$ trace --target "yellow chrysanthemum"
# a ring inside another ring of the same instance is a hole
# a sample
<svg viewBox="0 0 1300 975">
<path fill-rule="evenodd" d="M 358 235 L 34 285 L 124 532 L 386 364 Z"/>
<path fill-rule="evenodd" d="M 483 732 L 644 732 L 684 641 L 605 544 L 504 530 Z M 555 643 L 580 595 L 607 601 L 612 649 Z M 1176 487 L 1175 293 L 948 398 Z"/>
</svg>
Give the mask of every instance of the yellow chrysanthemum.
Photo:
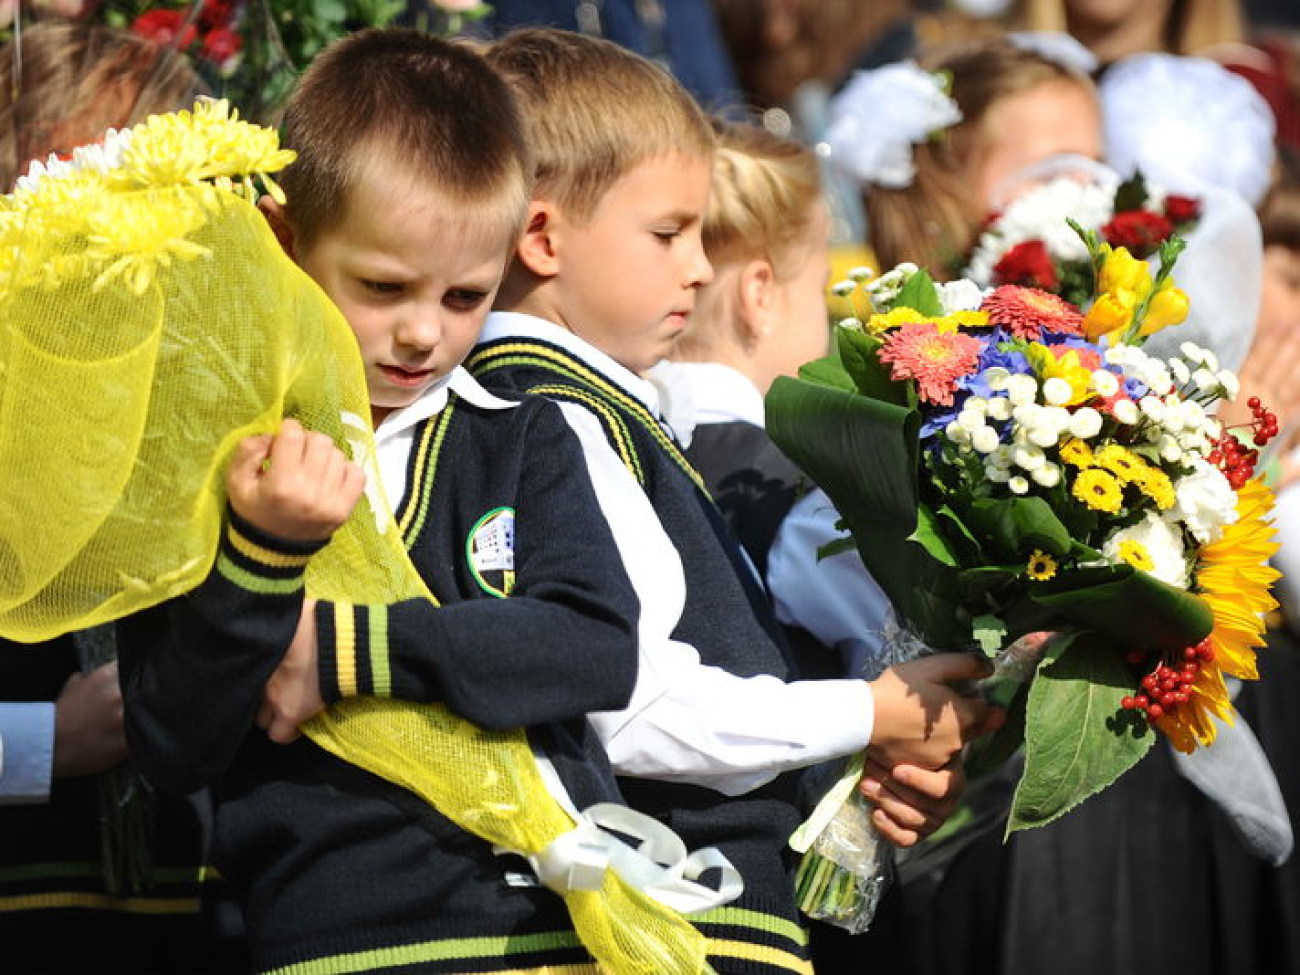
<svg viewBox="0 0 1300 975">
<path fill-rule="evenodd" d="M 134 294 L 140 295 L 147 289 L 157 268 L 175 259 L 192 259 L 209 254 L 207 249 L 188 238 L 205 223 L 205 214 L 189 194 L 167 194 L 158 198 L 159 205 L 165 200 L 172 205 L 141 206 L 139 201 L 126 194 L 113 194 L 101 200 L 92 217 L 92 232 L 88 234 L 89 256 L 103 260 L 104 269 L 95 280 L 94 289 L 98 290 L 119 275 Z"/>
<path fill-rule="evenodd" d="M 1026 568 L 1026 573 L 1030 579 L 1037 581 L 1048 581 L 1056 575 L 1058 567 L 1056 560 L 1049 554 L 1035 548 L 1029 559 Z"/>
<path fill-rule="evenodd" d="M 1145 461 L 1136 454 L 1119 444 L 1109 443 L 1095 450 L 1093 464 L 1098 467 L 1108 471 L 1125 483 L 1135 482 L 1148 467 Z"/>
<path fill-rule="evenodd" d="M 292 162 L 296 155 L 291 150 L 281 149 L 276 131 L 241 121 L 225 101 L 200 101 L 193 110 L 152 116 L 134 128 L 131 141 L 123 153 L 120 168 L 114 177 L 117 181 L 140 186 L 165 186 L 194 183 L 211 179 L 239 179 L 246 184 L 252 176 L 276 172 Z"/>
<path fill-rule="evenodd" d="M 1254 649 L 1264 645 L 1264 615 L 1278 606 L 1268 589 L 1280 574 L 1267 563 L 1278 547 L 1269 517 L 1273 503 L 1272 491 L 1258 479 L 1253 479 L 1238 492 L 1236 521 L 1225 527 L 1220 538 L 1200 549 L 1196 576 L 1201 595 L 1210 608 L 1215 625 L 1209 637 L 1214 659 L 1203 663 L 1188 701 L 1155 722 L 1179 750 L 1190 753 L 1196 746 L 1212 744 L 1217 732 L 1210 714 L 1231 721 L 1231 703 L 1222 675 L 1227 674 L 1244 679 L 1258 678 Z"/>
<path fill-rule="evenodd" d="M 1078 438 L 1070 438 L 1060 445 L 1059 455 L 1062 462 L 1071 466 L 1082 469 L 1091 467 L 1093 463 L 1093 451 L 1087 442 Z"/>
<path fill-rule="evenodd" d="M 1169 476 L 1157 468 L 1146 465 L 1132 478 L 1132 482 L 1143 494 L 1154 502 L 1159 510 L 1168 510 L 1176 503 L 1176 493 L 1172 481 Z"/>
<path fill-rule="evenodd" d="M 1146 546 L 1136 539 L 1126 539 L 1119 544 L 1118 554 L 1120 559 L 1137 569 L 1147 572 L 1153 572 L 1155 564 Z"/>
<path fill-rule="evenodd" d="M 1111 513 L 1118 512 L 1122 505 L 1123 497 L 1122 484 L 1109 472 L 1096 468 L 1082 470 L 1076 477 L 1072 487 L 1072 494 L 1091 509 Z"/>
<path fill-rule="evenodd" d="M 918 323 L 933 324 L 940 333 L 952 333 L 963 330 L 978 330 L 986 327 L 988 317 L 985 313 L 973 311 L 961 311 L 942 317 L 926 316 L 908 307 L 897 307 L 886 313 L 872 315 L 867 323 L 868 331 L 873 334 L 880 334 L 900 327 L 907 324 Z"/>
</svg>

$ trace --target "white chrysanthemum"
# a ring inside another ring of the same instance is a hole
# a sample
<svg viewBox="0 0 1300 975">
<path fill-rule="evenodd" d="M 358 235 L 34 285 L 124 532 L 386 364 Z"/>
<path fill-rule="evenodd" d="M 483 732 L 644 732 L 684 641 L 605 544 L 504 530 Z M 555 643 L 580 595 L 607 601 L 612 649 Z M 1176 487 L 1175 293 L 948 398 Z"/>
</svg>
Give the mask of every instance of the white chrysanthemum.
<svg viewBox="0 0 1300 975">
<path fill-rule="evenodd" d="M 1028 479 L 1020 475 L 1013 475 L 1008 478 L 1007 485 L 1011 492 L 1018 495 L 1024 495 L 1028 493 L 1030 485 Z"/>
<path fill-rule="evenodd" d="M 839 297 L 846 297 L 852 294 L 857 288 L 857 283 L 852 280 L 842 280 L 832 285 L 831 290 L 833 294 Z"/>
<path fill-rule="evenodd" d="M 1044 399 L 1049 405 L 1060 406 L 1066 404 L 1073 397 L 1073 389 L 1070 383 L 1064 379 L 1057 377 L 1051 377 L 1044 381 L 1042 388 Z"/>
<path fill-rule="evenodd" d="M 1156 440 L 1155 445 L 1161 459 L 1170 463 L 1178 463 L 1182 461 L 1185 452 L 1177 437 L 1163 432 Z"/>
<path fill-rule="evenodd" d="M 1180 346 L 1180 352 L 1189 363 L 1202 366 L 1212 371 L 1218 371 L 1219 367 L 1218 359 L 1214 352 L 1190 342 L 1183 342 Z"/>
<path fill-rule="evenodd" d="M 1216 467 L 1197 457 L 1185 458 L 1191 462 L 1192 472 L 1174 480 L 1175 504 L 1166 514 L 1167 518 L 1182 523 L 1202 546 L 1218 539 L 1224 526 L 1236 520 L 1236 495 L 1223 473 Z"/>
<path fill-rule="evenodd" d="M 1032 472 L 1042 467 L 1047 461 L 1044 450 L 1035 445 L 1030 444 L 1016 446 L 1013 451 L 1013 459 L 1015 466 L 1023 470 Z"/>
<path fill-rule="evenodd" d="M 875 275 L 875 271 L 871 267 L 865 266 L 857 266 L 847 271 L 847 277 L 852 281 L 856 283 L 861 283 L 870 279 Z"/>
<path fill-rule="evenodd" d="M 950 442 L 960 447 L 965 447 L 969 445 L 970 439 L 970 430 L 960 424 L 956 419 L 948 423 L 944 429 L 945 435 Z"/>
<path fill-rule="evenodd" d="M 1046 463 L 1041 467 L 1031 472 L 1031 479 L 1039 486 L 1050 489 L 1055 487 L 1061 482 L 1061 466 L 1051 463 Z"/>
<path fill-rule="evenodd" d="M 1010 418 L 1012 414 L 1012 405 L 1010 401 L 1007 397 L 1001 396 L 999 397 L 994 397 L 986 401 L 985 411 L 988 418 L 992 420 L 1000 421 L 1004 421 Z"/>
<path fill-rule="evenodd" d="M 1097 369 L 1091 373 L 1091 388 L 1098 395 L 1104 398 L 1110 397 L 1116 394 L 1119 388 L 1119 379 L 1108 369 Z"/>
<path fill-rule="evenodd" d="M 1149 573 L 1158 579 L 1178 588 L 1186 588 L 1188 581 L 1187 557 L 1180 533 L 1176 527 L 1168 523 L 1152 512 L 1148 512 L 1143 520 L 1134 525 L 1116 531 L 1103 543 L 1102 552 L 1111 562 L 1118 564 L 1122 561 L 1119 554 L 1122 543 L 1130 540 L 1139 543 L 1151 559 L 1152 565 Z"/>
<path fill-rule="evenodd" d="M 1102 424 L 1102 416 L 1096 409 L 1089 407 L 1082 407 L 1070 415 L 1068 430 L 1071 436 L 1081 440 L 1088 440 L 1094 437 L 1100 432 Z"/>
<path fill-rule="evenodd" d="M 1006 389 L 1009 398 L 1013 405 L 1019 405 L 1032 403 L 1036 400 L 1039 384 L 1033 377 L 1025 374 L 1015 374 L 1008 377 Z"/>
<path fill-rule="evenodd" d="M 1221 391 L 1221 395 L 1230 400 L 1235 400 L 1240 391 L 1240 384 L 1236 373 L 1230 370 L 1221 370 L 1216 374 Z"/>
<path fill-rule="evenodd" d="M 1119 423 L 1128 426 L 1136 424 L 1139 418 L 1138 406 L 1128 399 L 1123 399 L 1115 402 L 1112 408 L 1112 414 Z"/>
<path fill-rule="evenodd" d="M 973 449 L 984 454 L 989 454 L 999 446 L 1000 440 L 997 430 L 990 426 L 986 425 L 972 431 L 970 437 L 970 444 Z"/>
<path fill-rule="evenodd" d="M 1180 359 L 1175 358 L 1169 360 L 1168 365 L 1169 371 L 1177 385 L 1182 386 L 1188 383 L 1191 376 L 1191 371 L 1187 363 Z"/>
<path fill-rule="evenodd" d="M 938 296 L 945 316 L 961 311 L 977 311 L 984 300 L 984 290 L 973 281 L 963 278 L 937 285 Z"/>
<path fill-rule="evenodd" d="M 1157 423 L 1161 422 L 1164 417 L 1166 409 L 1164 401 L 1151 393 L 1142 397 L 1138 404 L 1143 414 L 1149 419 Z"/>
<path fill-rule="evenodd" d="M 998 366 L 992 366 L 983 371 L 981 377 L 993 392 L 1005 391 L 1011 375 L 1010 371 L 1004 367 Z"/>
</svg>

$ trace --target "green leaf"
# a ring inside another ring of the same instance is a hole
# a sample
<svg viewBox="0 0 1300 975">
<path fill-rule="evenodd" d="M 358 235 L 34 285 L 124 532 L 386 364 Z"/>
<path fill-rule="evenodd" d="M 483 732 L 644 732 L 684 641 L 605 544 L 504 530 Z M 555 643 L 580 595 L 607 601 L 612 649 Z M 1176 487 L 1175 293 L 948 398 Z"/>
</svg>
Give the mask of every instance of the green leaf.
<svg viewBox="0 0 1300 975">
<path fill-rule="evenodd" d="M 940 317 L 944 315 L 944 310 L 934 283 L 928 272 L 922 269 L 912 274 L 900 290 L 892 307 L 908 307 L 927 317 Z"/>
<path fill-rule="evenodd" d="M 766 399 L 767 431 L 779 448 L 830 497 L 856 544 L 866 566 L 888 596 L 900 618 L 911 622 L 932 646 L 960 646 L 969 639 L 967 624 L 956 608 L 953 572 L 910 537 L 917 528 L 918 495 L 916 482 L 919 417 L 915 410 L 801 378 L 777 377 Z"/>
<path fill-rule="evenodd" d="M 1130 210 L 1143 209 L 1149 197 L 1145 180 L 1140 172 L 1135 172 L 1133 176 L 1120 184 L 1116 191 L 1114 199 L 1114 212 L 1118 213 Z"/>
<path fill-rule="evenodd" d="M 1033 549 L 1040 549 L 1060 558 L 1071 550 L 1072 542 L 1069 532 L 1045 500 L 1034 496 L 977 500 L 964 512 L 964 519 L 974 535 L 985 540 L 999 560 L 1016 560 L 1028 556 Z"/>
<path fill-rule="evenodd" d="M 819 560 L 831 557 L 844 552 L 854 550 L 856 547 L 852 538 L 846 536 L 826 543 L 818 547 L 817 556 Z"/>
<path fill-rule="evenodd" d="M 934 513 L 925 504 L 917 504 L 917 527 L 910 537 L 924 547 L 935 559 L 948 566 L 957 567 L 958 562 L 947 540 L 939 527 L 939 523 Z"/>
<path fill-rule="evenodd" d="M 845 371 L 853 380 L 855 389 L 865 397 L 877 399 L 908 409 L 916 408 L 916 399 L 911 383 L 892 380 L 889 366 L 879 360 L 877 353 L 882 343 L 880 339 L 854 329 L 840 329 L 836 334 L 839 357 Z"/>
<path fill-rule="evenodd" d="M 1176 651 L 1195 644 L 1208 635 L 1213 627 L 1213 618 L 1208 604 L 1190 592 L 1169 585 L 1148 574 L 1124 565 L 1075 570 L 1038 584 L 1030 590 L 1030 599 L 1073 624 L 1096 631 L 1118 647 Z M 1132 607 L 1141 607 L 1141 612 L 1134 612 Z"/>
<path fill-rule="evenodd" d="M 838 356 L 829 356 L 801 365 L 797 373 L 800 378 L 815 384 L 829 386 L 851 392 L 857 389 L 855 382 L 845 369 Z"/>
<path fill-rule="evenodd" d="M 1044 661 L 1029 687 L 1025 731 L 1025 769 L 1013 800 L 1007 832 L 1046 825 L 1113 782 L 1146 754 L 1156 736 L 1143 719 L 1119 706 L 1122 698 L 1133 693 L 1133 677 L 1110 641 L 1097 634 L 1082 634 L 1059 638 L 1056 658 Z"/>
<path fill-rule="evenodd" d="M 975 641 L 979 644 L 982 651 L 989 657 L 993 657 L 1004 644 L 1007 631 L 1006 623 L 999 617 L 992 615 L 983 615 L 975 618 L 972 622 L 972 634 Z"/>
</svg>

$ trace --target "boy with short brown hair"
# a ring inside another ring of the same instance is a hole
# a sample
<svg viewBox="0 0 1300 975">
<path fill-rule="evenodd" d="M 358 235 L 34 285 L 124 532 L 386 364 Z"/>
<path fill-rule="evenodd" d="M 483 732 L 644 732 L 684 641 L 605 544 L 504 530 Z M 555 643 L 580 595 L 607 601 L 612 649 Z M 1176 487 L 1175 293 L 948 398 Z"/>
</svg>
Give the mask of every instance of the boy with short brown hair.
<svg viewBox="0 0 1300 975">
<path fill-rule="evenodd" d="M 636 602 L 582 468 L 580 449 L 553 405 L 537 397 L 503 399 L 486 392 L 459 366 L 480 330 L 519 232 L 531 180 L 521 127 L 509 90 L 477 53 L 418 31 L 385 30 L 352 34 L 311 65 L 286 112 L 287 141 L 301 156 L 282 178 L 289 202 L 262 206 L 284 248 L 343 312 L 358 341 L 371 401 L 380 484 L 364 486 L 389 498 L 412 564 L 434 596 L 389 604 L 315 603 L 302 591 L 307 563 L 349 515 L 363 490 L 361 474 L 329 439 L 287 420 L 275 437 L 251 437 L 238 447 L 227 476 L 230 520 L 213 573 L 194 593 L 128 621 L 121 648 L 128 735 L 146 773 L 161 787 L 182 793 L 212 782 L 217 799 L 217 865 L 240 889 L 257 970 L 470 972 L 595 971 L 558 895 L 514 878 L 523 868 L 413 794 L 298 737 L 297 725 L 329 703 L 358 695 L 440 703 L 484 729 L 524 728 L 578 810 L 618 796 L 584 720 L 587 711 L 625 706 L 634 682 Z"/>
<path fill-rule="evenodd" d="M 713 843 L 737 866 L 746 888 L 737 903 L 690 917 L 710 939 L 710 962 L 718 972 L 810 971 L 805 935 L 794 903 L 792 855 L 786 841 L 800 820 L 794 770 L 871 746 L 890 774 L 880 777 L 878 823 L 903 843 L 932 831 L 949 809 L 955 771 L 942 769 L 989 718 L 984 704 L 964 698 L 944 683 L 981 675 L 985 667 L 969 655 L 940 655 L 887 671 L 878 681 L 791 681 L 784 643 L 757 579 L 659 417 L 657 392 L 641 375 L 663 358 L 688 324 L 697 289 L 712 278 L 699 238 L 709 191 L 713 138 L 709 121 L 683 90 L 654 64 L 605 41 L 544 29 L 517 31 L 491 47 L 487 57 L 511 81 L 522 100 L 538 177 L 524 235 L 469 368 L 493 389 L 541 393 L 558 401 L 580 440 L 596 491 L 640 599 L 640 671 L 629 707 L 592 716 L 630 805 L 665 821 L 692 847 Z"/>
</svg>

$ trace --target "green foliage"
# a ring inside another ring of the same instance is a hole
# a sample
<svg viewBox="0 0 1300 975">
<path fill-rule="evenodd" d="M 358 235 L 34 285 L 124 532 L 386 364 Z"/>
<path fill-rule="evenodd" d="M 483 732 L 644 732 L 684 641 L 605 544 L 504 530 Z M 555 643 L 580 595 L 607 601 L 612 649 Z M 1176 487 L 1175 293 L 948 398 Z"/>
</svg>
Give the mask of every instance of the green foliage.
<svg viewBox="0 0 1300 975">
<path fill-rule="evenodd" d="M 1025 727 L 1025 769 L 1015 794 L 1007 832 L 1044 825 L 1060 817 L 1085 799 L 1108 786 L 1144 756 L 1156 737 L 1144 720 L 1120 708 L 1121 698 L 1132 693 L 1131 676 L 1112 643 L 1099 636 L 1079 633 L 1057 639 L 1053 656 L 1043 662 L 1028 689 Z"/>
</svg>

